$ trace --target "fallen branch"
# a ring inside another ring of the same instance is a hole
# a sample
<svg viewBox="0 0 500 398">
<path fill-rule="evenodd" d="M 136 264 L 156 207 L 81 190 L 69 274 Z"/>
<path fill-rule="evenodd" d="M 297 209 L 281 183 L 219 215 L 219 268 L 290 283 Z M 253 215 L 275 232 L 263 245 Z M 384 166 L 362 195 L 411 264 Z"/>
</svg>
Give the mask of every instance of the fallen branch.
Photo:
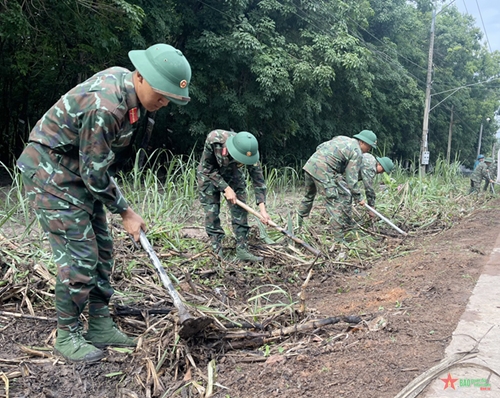
<svg viewBox="0 0 500 398">
<path fill-rule="evenodd" d="M 473 363 L 459 363 L 476 357 L 478 352 L 479 352 L 477 348 L 482 340 L 494 326 L 492 326 L 470 351 L 456 353 L 447 358 L 443 359 L 440 363 L 426 371 L 411 382 L 394 397 L 397 398 L 415 398 L 433 381 L 442 373 L 447 371 L 454 367 L 477 367 L 488 371 L 500 377 L 500 374 L 489 367 Z"/>
<path fill-rule="evenodd" d="M 198 291 L 192 280 L 188 269 L 184 267 L 183 271 L 185 278 L 190 287 L 195 295 L 198 295 Z"/>
<path fill-rule="evenodd" d="M 137 309 L 125 306 L 118 306 L 118 305 L 114 307 L 114 315 L 119 316 L 130 316 L 128 315 L 137 316 L 149 315 L 162 314 L 168 314 L 174 309 L 172 308 L 147 309 Z"/>
<path fill-rule="evenodd" d="M 300 302 L 300 306 L 298 310 L 299 314 L 303 315 L 305 311 L 306 307 L 306 296 L 305 291 L 307 287 L 313 272 L 313 271 L 312 267 L 311 267 L 305 280 L 301 287 L 301 291 L 299 295 Z"/>
<path fill-rule="evenodd" d="M 40 264 L 35 264 L 33 268 L 36 274 L 49 283 L 49 285 L 53 288 L 55 287 L 56 283 L 56 279 L 48 270 L 44 265 Z"/>
<path fill-rule="evenodd" d="M 278 250 L 276 248 L 270 247 L 265 248 L 270 251 L 280 255 L 288 258 L 294 261 L 299 262 L 303 264 L 307 264 L 309 262 L 300 258 Z"/>
<path fill-rule="evenodd" d="M 348 316 L 346 317 L 330 317 L 325 319 L 319 320 L 315 320 L 299 325 L 294 325 L 285 328 L 272 331 L 271 334 L 273 336 L 280 336 L 292 334 L 305 331 L 312 330 L 328 325 L 332 325 L 342 321 L 349 323 L 359 323 L 363 320 L 359 317 L 355 316 Z"/>
<path fill-rule="evenodd" d="M 478 351 L 471 351 L 473 352 L 457 353 L 443 360 L 437 365 L 431 368 L 416 378 L 395 396 L 395 398 L 415 398 L 434 380 L 442 373 L 448 370 L 460 361 L 470 359 L 475 357 Z"/>
<path fill-rule="evenodd" d="M 259 330 L 263 329 L 263 325 L 260 323 L 252 323 L 244 321 L 230 321 L 230 323 L 224 323 L 223 326 L 228 329 L 234 328 L 251 329 L 259 329 Z"/>
<path fill-rule="evenodd" d="M 184 260 L 179 264 L 179 267 L 183 265 L 207 254 L 207 251 L 205 250 Z"/>
<path fill-rule="evenodd" d="M 39 320 L 49 321 L 53 322 L 57 322 L 57 318 L 51 318 L 39 316 L 29 315 L 24 314 L 20 313 L 15 313 L 4 311 L 0 311 L 0 316 L 8 316 L 17 318 L 21 318 Z"/>
<path fill-rule="evenodd" d="M 0 373 L 0 377 L 4 383 L 5 387 L 5 397 L 9 398 L 9 376 L 7 376 L 3 371 L 1 372 Z M 20 375 L 20 372 L 16 372 L 14 373 L 19 373 Z"/>
<path fill-rule="evenodd" d="M 13 243 L 11 239 L 7 239 L 4 235 L 0 234 L 0 241 L 2 244 L 7 246 L 12 250 L 16 252 L 19 252 L 20 247 L 17 245 Z"/>
<path fill-rule="evenodd" d="M 268 332 L 233 331 L 229 331 L 222 337 L 226 340 L 237 339 L 245 340 L 240 343 L 230 342 L 229 344 L 231 348 L 239 348 L 257 345 L 261 345 L 271 339 L 312 330 L 325 326 L 335 324 L 341 321 L 348 323 L 352 323 L 356 324 L 362 322 L 362 318 L 355 316 L 348 316 L 346 317 L 331 317 L 319 320 L 310 321 L 303 324 L 296 324 L 291 326 L 278 329 Z"/>
<path fill-rule="evenodd" d="M 42 351 L 33 349 L 26 346 L 20 345 L 19 346 L 20 350 L 25 353 L 34 356 L 36 356 L 44 358 L 53 358 L 53 356 L 52 355 Z"/>
</svg>

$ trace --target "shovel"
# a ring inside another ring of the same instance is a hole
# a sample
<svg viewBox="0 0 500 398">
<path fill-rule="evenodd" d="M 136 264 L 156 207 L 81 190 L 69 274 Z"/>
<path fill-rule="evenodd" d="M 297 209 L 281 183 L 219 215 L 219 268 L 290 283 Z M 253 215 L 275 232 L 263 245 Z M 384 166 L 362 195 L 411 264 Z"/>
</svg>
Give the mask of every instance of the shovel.
<svg viewBox="0 0 500 398">
<path fill-rule="evenodd" d="M 316 256 L 321 256 L 322 252 L 314 248 L 301 239 L 297 237 L 287 230 L 280 227 L 271 220 L 267 223 L 288 237 L 295 242 L 299 244 L 312 253 Z M 236 204 L 255 216 L 263 222 L 261 214 L 256 211 L 244 203 L 237 199 Z"/>
<path fill-rule="evenodd" d="M 142 229 L 140 232 L 140 242 L 143 248 L 147 253 L 151 260 L 163 284 L 173 301 L 173 303 L 178 312 L 181 327 L 178 333 L 181 338 L 186 339 L 199 333 L 212 323 L 212 319 L 208 317 L 195 317 L 191 315 L 182 301 L 179 294 L 176 290 L 162 265 L 153 248 Z M 122 192 L 112 176 L 111 180 L 114 184 L 119 194 L 123 196 Z M 132 239 L 135 245 L 136 244 L 134 240 Z"/>
</svg>

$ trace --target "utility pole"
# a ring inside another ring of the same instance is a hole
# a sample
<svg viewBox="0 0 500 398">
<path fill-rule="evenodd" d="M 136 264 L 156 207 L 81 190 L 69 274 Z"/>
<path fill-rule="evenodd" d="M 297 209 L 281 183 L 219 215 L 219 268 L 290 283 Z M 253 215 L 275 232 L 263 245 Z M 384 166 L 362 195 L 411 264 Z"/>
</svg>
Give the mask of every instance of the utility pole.
<svg viewBox="0 0 500 398">
<path fill-rule="evenodd" d="M 477 154 L 477 158 L 480 154 L 481 146 L 482 137 L 483 127 L 483 121 L 480 126 L 480 129 L 478 143 Z"/>
<path fill-rule="evenodd" d="M 434 7 L 432 18 L 429 50 L 428 59 L 428 64 L 426 86 L 426 93 L 424 109 L 424 113 L 422 137 L 420 159 L 420 176 L 425 175 L 426 167 L 429 163 L 428 138 L 428 121 L 429 117 L 431 96 L 432 74 L 433 56 L 433 52 L 435 28 L 435 24 L 436 12 Z"/>
<path fill-rule="evenodd" d="M 447 154 L 447 162 L 448 166 L 450 164 L 451 150 L 452 133 L 453 119 L 453 104 L 451 108 L 451 113 L 449 129 L 448 141 Z"/>
<path fill-rule="evenodd" d="M 481 148 L 482 141 L 483 125 L 483 120 L 481 123 L 479 135 L 478 144 L 477 152 L 477 156 L 479 156 Z M 488 116 L 486 119 L 487 123 L 488 122 L 491 120 Z"/>
</svg>

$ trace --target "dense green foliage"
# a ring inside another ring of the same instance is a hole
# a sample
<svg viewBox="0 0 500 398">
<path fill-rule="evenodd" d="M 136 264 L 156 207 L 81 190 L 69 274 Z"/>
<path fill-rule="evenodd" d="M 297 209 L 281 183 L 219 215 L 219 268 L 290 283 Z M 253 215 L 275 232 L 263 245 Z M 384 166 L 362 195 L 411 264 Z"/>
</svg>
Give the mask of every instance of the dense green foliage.
<svg viewBox="0 0 500 398">
<path fill-rule="evenodd" d="M 1 92 L 0 159 L 8 165 L 19 154 L 32 126 L 60 95 L 95 72 L 113 65 L 131 66 L 126 55 L 129 49 L 144 48 L 156 42 L 165 42 L 182 49 L 193 67 L 192 102 L 185 107 L 170 106 L 158 115 L 152 146 L 166 148 L 177 154 L 191 154 L 193 148 L 199 149 L 207 133 L 214 128 L 247 130 L 259 137 L 264 162 L 270 165 L 296 165 L 306 160 L 319 143 L 339 134 L 352 135 L 365 128 L 374 130 L 379 137 L 380 151 L 402 161 L 419 159 L 432 7 L 431 0 L 408 1 L 404 0 L 127 0 L 13 0 L 0 3 L 0 88 Z M 484 122 L 482 148 L 490 154 L 497 127 L 493 115 L 498 106 L 500 67 L 500 54 L 488 52 L 472 19 L 459 14 L 455 7 L 438 5 L 433 66 L 433 93 L 429 125 L 429 146 L 432 162 L 446 155 L 451 107 L 454 113 L 451 156 L 470 166 L 475 158 L 480 124 Z"/>
</svg>

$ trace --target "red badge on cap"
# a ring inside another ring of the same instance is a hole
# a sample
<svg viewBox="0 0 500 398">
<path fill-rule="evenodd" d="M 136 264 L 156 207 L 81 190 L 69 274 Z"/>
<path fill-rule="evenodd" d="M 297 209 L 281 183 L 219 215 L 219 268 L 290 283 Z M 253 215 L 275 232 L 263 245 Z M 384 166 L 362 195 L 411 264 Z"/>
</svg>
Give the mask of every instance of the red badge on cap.
<svg viewBox="0 0 500 398">
<path fill-rule="evenodd" d="M 135 107 L 129 110 L 129 120 L 132 125 L 138 121 L 138 109 L 139 108 Z"/>
</svg>

